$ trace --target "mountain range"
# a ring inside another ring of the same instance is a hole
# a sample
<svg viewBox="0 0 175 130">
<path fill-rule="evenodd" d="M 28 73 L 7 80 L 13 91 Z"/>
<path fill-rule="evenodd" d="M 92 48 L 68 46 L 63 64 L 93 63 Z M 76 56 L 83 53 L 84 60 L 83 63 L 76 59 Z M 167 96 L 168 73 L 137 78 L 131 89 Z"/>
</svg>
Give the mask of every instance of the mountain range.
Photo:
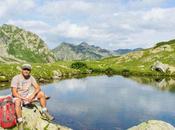
<svg viewBox="0 0 175 130">
<path fill-rule="evenodd" d="M 62 43 L 54 49 L 52 50 L 55 55 L 57 60 L 83 60 L 92 59 L 90 60 L 95 59 L 99 59 L 103 57 L 108 57 L 113 55 L 111 51 L 104 49 L 101 48 L 93 45 L 89 45 L 88 43 L 84 42 L 83 42 L 78 45 L 76 45 L 68 43 L 62 42 L 64 43 Z"/>
<path fill-rule="evenodd" d="M 105 49 L 103 49 L 97 46 L 93 45 L 89 45 L 89 44 L 85 42 L 79 43 L 81 44 L 76 45 L 69 43 L 63 42 L 58 46 L 51 51 L 55 54 L 57 60 L 89 60 L 99 59 L 112 56 L 117 56 L 127 54 L 127 53 L 137 51 L 142 50 L 142 48 L 130 49 L 120 49 L 112 51 Z"/>
<path fill-rule="evenodd" d="M 143 50 L 142 48 L 137 48 L 133 49 L 118 49 L 113 51 L 115 55 L 122 55 L 132 52 Z"/>
<path fill-rule="evenodd" d="M 42 63 L 46 63 L 53 62 L 59 60 L 94 60 L 112 56 L 127 54 L 127 53 L 135 51 L 142 50 L 141 48 L 131 49 L 120 49 L 112 51 L 111 50 L 103 49 L 97 46 L 93 45 L 91 45 L 87 44 L 89 43 L 83 42 L 77 45 L 69 43 L 63 42 L 53 49 L 51 50 L 48 48 L 46 43 L 37 35 L 31 32 L 18 27 L 17 26 L 4 24 L 4 25 L 0 26 L 0 52 L 1 50 L 0 57 L 0 63 L 11 63 L 28 62 L 35 63 L 39 62 Z"/>
</svg>

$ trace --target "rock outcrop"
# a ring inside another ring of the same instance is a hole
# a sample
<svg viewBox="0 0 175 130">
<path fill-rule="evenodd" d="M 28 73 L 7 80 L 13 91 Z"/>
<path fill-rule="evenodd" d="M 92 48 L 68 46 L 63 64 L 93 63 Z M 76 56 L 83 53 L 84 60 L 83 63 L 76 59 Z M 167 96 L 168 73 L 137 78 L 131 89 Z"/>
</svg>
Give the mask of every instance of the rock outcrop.
<svg viewBox="0 0 175 130">
<path fill-rule="evenodd" d="M 162 62 L 158 61 L 156 61 L 151 67 L 152 71 L 153 70 L 159 71 L 165 73 L 169 71 L 171 74 L 175 72 L 175 67 L 173 66 L 171 66 L 167 64 L 163 64 Z"/>
<path fill-rule="evenodd" d="M 56 124 L 49 122 L 43 119 L 41 115 L 41 107 L 34 105 L 32 105 L 34 106 L 29 108 L 23 107 L 22 114 L 23 112 L 24 123 L 25 121 L 24 125 L 26 129 L 33 130 L 72 130 L 72 129 Z M 18 129 L 16 128 L 16 127 L 12 129 L 14 130 Z M 5 130 L 2 128 L 0 128 L 0 130 Z"/>
<path fill-rule="evenodd" d="M 41 111 L 41 107 L 37 106 L 37 108 L 35 105 L 35 107 L 28 109 L 30 108 L 25 108 L 24 106 L 23 111 L 23 116 L 26 123 L 25 127 L 30 129 L 33 130 L 37 129 L 38 130 L 46 130 L 44 129 L 49 130 L 70 130 L 72 129 L 68 128 L 55 124 L 49 122 L 43 119 L 42 119 L 40 111 Z"/>
<path fill-rule="evenodd" d="M 166 73 L 168 69 L 168 66 L 167 65 L 160 62 L 161 61 L 156 61 L 151 67 L 152 70 L 160 71 Z"/>
<path fill-rule="evenodd" d="M 52 74 L 53 72 L 53 74 L 52 78 L 55 79 L 60 79 L 62 75 L 62 74 L 60 70 L 53 70 Z"/>
<path fill-rule="evenodd" d="M 145 122 L 144 122 L 138 125 L 139 126 L 134 126 L 134 127 L 127 129 L 130 130 L 175 130 L 175 128 L 171 125 L 165 122 L 156 120 L 150 120 Z"/>
</svg>

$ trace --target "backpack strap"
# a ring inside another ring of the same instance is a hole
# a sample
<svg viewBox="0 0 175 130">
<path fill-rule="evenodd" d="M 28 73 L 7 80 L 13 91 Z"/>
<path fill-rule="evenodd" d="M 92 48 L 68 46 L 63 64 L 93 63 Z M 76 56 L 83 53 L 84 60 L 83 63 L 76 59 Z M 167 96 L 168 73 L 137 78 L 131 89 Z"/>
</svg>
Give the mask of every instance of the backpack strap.
<svg viewBox="0 0 175 130">
<path fill-rule="evenodd" d="M 13 103 L 12 99 L 4 99 L 4 101 L 2 102 L 0 102 L 0 107 L 2 107 L 8 103 Z"/>
</svg>

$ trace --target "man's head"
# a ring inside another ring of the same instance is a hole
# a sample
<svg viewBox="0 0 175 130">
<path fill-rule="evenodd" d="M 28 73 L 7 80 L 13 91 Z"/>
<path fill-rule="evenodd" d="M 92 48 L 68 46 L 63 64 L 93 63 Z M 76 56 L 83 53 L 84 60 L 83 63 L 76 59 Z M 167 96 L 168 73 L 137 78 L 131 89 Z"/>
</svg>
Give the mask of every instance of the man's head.
<svg viewBox="0 0 175 130">
<path fill-rule="evenodd" d="M 22 76 L 23 74 L 24 78 L 28 79 L 30 77 L 30 73 L 32 69 L 32 66 L 29 64 L 24 64 L 21 66 L 22 72 Z"/>
</svg>

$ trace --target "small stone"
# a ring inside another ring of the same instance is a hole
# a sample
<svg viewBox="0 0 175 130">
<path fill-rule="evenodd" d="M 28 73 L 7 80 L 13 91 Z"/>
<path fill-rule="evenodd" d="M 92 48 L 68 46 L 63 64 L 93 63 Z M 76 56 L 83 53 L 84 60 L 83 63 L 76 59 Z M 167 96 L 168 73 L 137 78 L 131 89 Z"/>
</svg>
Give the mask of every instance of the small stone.
<svg viewBox="0 0 175 130">
<path fill-rule="evenodd" d="M 44 83 L 45 81 L 42 77 L 41 79 L 40 77 L 39 82 Z"/>
<path fill-rule="evenodd" d="M 36 68 L 41 68 L 41 66 L 36 66 Z"/>
<path fill-rule="evenodd" d="M 60 70 L 55 70 L 52 72 L 53 74 L 52 78 L 55 79 L 61 79 L 59 78 L 63 75 L 62 74 Z"/>
<path fill-rule="evenodd" d="M 0 82 L 7 82 L 9 80 L 5 77 L 7 76 L 0 76 Z"/>
</svg>

